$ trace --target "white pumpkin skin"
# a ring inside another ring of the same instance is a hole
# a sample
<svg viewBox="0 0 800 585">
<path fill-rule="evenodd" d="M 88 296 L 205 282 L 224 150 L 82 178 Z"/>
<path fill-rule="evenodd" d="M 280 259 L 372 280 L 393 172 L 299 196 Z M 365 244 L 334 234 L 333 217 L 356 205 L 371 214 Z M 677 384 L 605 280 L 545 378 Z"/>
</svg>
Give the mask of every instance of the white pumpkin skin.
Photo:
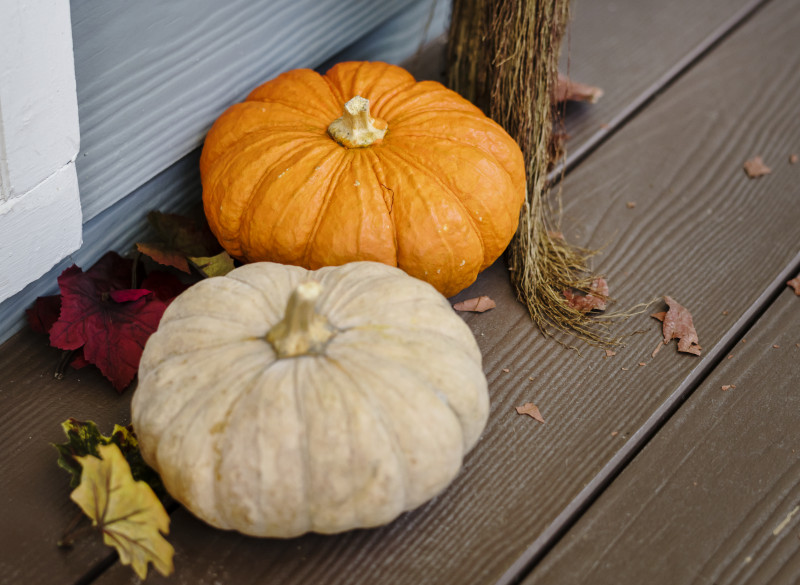
<svg viewBox="0 0 800 585">
<path fill-rule="evenodd" d="M 144 460 L 160 473 L 168 492 L 209 525 L 257 536 L 292 537 L 309 531 L 329 533 L 384 524 L 440 493 L 457 476 L 464 454 L 472 448 L 487 422 L 489 399 L 479 350 L 470 329 L 432 286 L 384 264 L 361 262 L 314 271 L 270 263 L 250 264 L 194 285 L 172 302 L 144 350 L 139 369 L 139 384 L 132 401 L 132 417 Z M 280 357 L 266 335 L 282 320 L 292 291 L 308 280 L 321 283 L 321 293 L 313 304 L 331 335 L 307 355 Z"/>
</svg>

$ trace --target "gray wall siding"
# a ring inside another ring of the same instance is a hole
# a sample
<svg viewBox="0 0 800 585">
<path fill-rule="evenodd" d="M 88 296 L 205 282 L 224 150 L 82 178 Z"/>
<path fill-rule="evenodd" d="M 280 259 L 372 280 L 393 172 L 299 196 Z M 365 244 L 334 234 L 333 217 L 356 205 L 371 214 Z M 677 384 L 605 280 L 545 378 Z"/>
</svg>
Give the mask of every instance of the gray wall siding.
<svg viewBox="0 0 800 585">
<path fill-rule="evenodd" d="M 86 269 L 109 249 L 124 253 L 147 232 L 146 214 L 150 209 L 182 213 L 199 209 L 201 194 L 198 166 L 199 149 L 207 129 L 222 109 L 242 98 L 252 87 L 290 67 L 304 39 L 291 32 L 267 40 L 263 54 L 253 55 L 254 38 L 243 41 L 227 39 L 224 49 L 213 49 L 214 55 L 201 56 L 192 35 L 179 36 L 178 31 L 210 25 L 209 19 L 220 19 L 232 9 L 203 1 L 171 0 L 159 3 L 148 0 L 72 0 L 73 29 L 83 36 L 76 46 L 82 149 L 78 169 L 84 208 L 83 247 L 38 280 L 0 304 L 0 344 L 25 324 L 24 312 L 38 296 L 56 293 L 58 275 L 73 262 Z M 296 65 L 326 68 L 335 62 L 351 59 L 380 60 L 407 65 L 422 43 L 443 34 L 449 17 L 449 0 L 436 0 L 435 13 L 425 38 L 424 31 L 434 0 L 386 1 L 385 6 L 399 11 L 350 45 L 332 41 L 317 33 L 310 33 L 307 61 Z M 232 3 L 244 7 L 270 5 L 274 16 L 281 7 L 303 24 L 303 31 L 309 18 L 296 15 L 286 2 L 237 2 Z M 123 17 L 132 7 L 153 9 L 146 26 L 140 13 L 125 25 Z M 203 67 L 213 67 L 223 71 L 205 80 Z M 259 25 L 237 21 L 241 33 Z M 293 39 L 278 51 L 278 39 Z M 162 39 L 164 46 L 151 45 L 154 38 Z M 339 1 L 360 7 L 368 3 Z M 186 13 L 188 5 L 199 7 Z M 201 13 L 202 6 L 212 8 Z"/>
<path fill-rule="evenodd" d="M 72 0 L 71 5 L 81 137 L 81 147 L 77 167 L 84 221 L 91 219 L 201 144 L 213 120 L 230 104 L 241 100 L 253 87 L 283 71 L 298 67 L 314 67 L 414 4 L 413 0 L 257 0 Z"/>
</svg>

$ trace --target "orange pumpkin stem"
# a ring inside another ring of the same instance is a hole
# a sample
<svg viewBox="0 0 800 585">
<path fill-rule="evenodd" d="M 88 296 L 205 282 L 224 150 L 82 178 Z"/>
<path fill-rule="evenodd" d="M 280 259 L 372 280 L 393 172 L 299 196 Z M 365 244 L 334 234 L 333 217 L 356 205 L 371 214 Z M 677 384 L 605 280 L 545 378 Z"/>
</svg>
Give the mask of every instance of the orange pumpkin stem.
<svg viewBox="0 0 800 585">
<path fill-rule="evenodd" d="M 343 115 L 331 123 L 328 128 L 329 135 L 341 145 L 348 148 L 366 147 L 383 138 L 387 130 L 387 125 L 385 121 L 372 118 L 369 111 L 369 101 L 361 96 L 356 96 L 344 104 Z"/>
<path fill-rule="evenodd" d="M 315 306 L 322 289 L 321 285 L 313 280 L 299 285 L 292 293 L 288 301 L 286 311 L 283 319 L 270 329 L 265 338 L 273 347 L 279 358 L 286 358 L 304 355 L 313 355 L 322 353 L 327 342 L 334 334 L 333 329 L 325 317 L 316 312 Z"/>
</svg>

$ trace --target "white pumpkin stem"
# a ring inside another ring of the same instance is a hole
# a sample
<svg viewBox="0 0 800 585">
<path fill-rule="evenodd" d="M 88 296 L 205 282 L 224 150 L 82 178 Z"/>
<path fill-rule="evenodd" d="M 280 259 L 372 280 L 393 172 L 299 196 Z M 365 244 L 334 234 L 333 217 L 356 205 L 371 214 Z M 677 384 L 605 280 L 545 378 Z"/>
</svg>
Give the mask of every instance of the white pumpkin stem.
<svg viewBox="0 0 800 585">
<path fill-rule="evenodd" d="M 343 115 L 331 123 L 328 128 L 328 132 L 333 139 L 343 146 L 349 148 L 366 147 L 383 138 L 387 130 L 387 125 L 385 121 L 371 117 L 369 109 L 369 101 L 361 96 L 356 96 L 344 104 Z"/>
<path fill-rule="evenodd" d="M 301 284 L 293 291 L 288 301 L 284 318 L 269 330 L 266 339 L 274 348 L 279 358 L 318 354 L 322 352 L 327 341 L 333 336 L 334 332 L 327 319 L 315 311 L 315 306 L 322 289 L 321 285 L 313 280 Z"/>
</svg>

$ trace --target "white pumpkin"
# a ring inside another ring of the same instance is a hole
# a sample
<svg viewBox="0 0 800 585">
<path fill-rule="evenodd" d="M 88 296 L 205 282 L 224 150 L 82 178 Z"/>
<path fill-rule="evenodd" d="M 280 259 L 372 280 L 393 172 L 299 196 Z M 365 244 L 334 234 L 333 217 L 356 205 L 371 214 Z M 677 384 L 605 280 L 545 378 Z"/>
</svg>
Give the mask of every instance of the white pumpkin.
<svg viewBox="0 0 800 585">
<path fill-rule="evenodd" d="M 368 261 L 314 270 L 268 263 L 251 264 L 194 285 L 172 302 L 144 350 L 139 369 L 139 383 L 132 402 L 132 418 L 144 459 L 159 472 L 168 491 L 193 513 L 213 526 L 258 536 L 291 537 L 310 531 L 329 533 L 384 524 L 440 493 L 459 472 L 464 454 L 472 448 L 486 424 L 489 400 L 480 352 L 468 327 L 435 288 L 392 267 Z"/>
</svg>

